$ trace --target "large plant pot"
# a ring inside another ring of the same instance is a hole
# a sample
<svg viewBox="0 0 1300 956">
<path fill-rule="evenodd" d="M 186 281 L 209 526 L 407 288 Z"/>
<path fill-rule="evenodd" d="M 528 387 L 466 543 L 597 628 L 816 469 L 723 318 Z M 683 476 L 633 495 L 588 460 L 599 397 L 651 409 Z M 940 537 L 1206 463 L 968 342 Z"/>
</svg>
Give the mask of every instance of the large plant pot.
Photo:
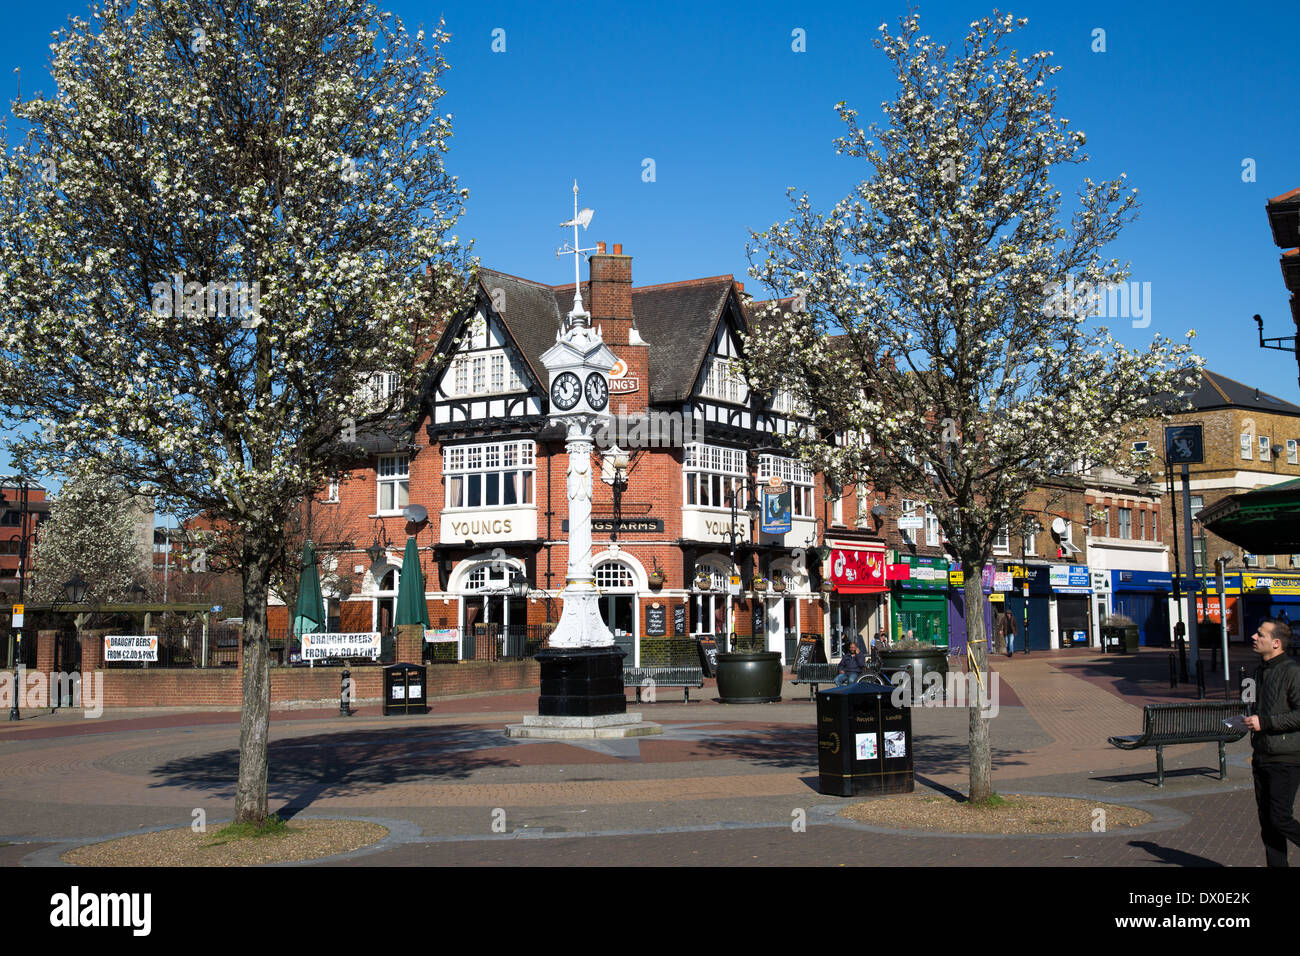
<svg viewBox="0 0 1300 956">
<path fill-rule="evenodd" d="M 755 652 L 751 653 L 723 653 L 717 655 L 717 677 L 719 697 L 723 703 L 755 703 L 779 701 L 781 697 L 782 682 L 781 655 L 777 652 Z"/>
<path fill-rule="evenodd" d="M 942 682 L 948 671 L 947 647 L 935 646 L 910 650 L 887 650 L 880 653 L 882 668 L 892 678 L 891 672 L 905 670 L 913 682 L 912 690 L 914 701 L 920 699 L 927 685 L 927 675 L 933 673 L 938 674 Z"/>
</svg>

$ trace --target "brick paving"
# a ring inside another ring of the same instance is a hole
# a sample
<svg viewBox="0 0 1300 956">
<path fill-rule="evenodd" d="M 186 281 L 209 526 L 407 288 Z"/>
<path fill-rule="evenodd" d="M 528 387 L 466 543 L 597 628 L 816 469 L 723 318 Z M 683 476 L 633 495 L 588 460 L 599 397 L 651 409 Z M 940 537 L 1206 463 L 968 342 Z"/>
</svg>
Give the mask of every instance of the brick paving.
<svg viewBox="0 0 1300 956">
<path fill-rule="evenodd" d="M 1058 837 L 963 837 L 874 831 L 850 825 L 832 813 L 843 802 L 817 792 L 815 713 L 804 688 L 789 686 L 779 704 L 727 706 L 706 698 L 686 705 L 677 700 L 636 708 L 665 727 L 664 736 L 634 740 L 572 742 L 508 740 L 502 729 L 535 706 L 534 694 L 513 692 L 439 700 L 428 715 L 384 718 L 372 710 L 347 719 L 329 711 L 276 711 L 271 728 L 271 808 L 291 814 L 408 820 L 420 837 L 347 862 L 369 865 L 560 865 L 568 863 L 855 864 L 1116 866 L 1254 866 L 1262 862 L 1244 740 L 1231 747 L 1229 779 L 1219 782 L 1215 746 L 1186 746 L 1167 751 L 1167 786 L 1154 788 L 1154 752 L 1120 752 L 1105 742 L 1110 734 L 1137 732 L 1158 671 L 1154 653 L 1097 660 L 1089 652 L 1063 651 L 994 659 L 1002 690 L 992 729 L 995 788 L 1002 792 L 1060 793 L 1150 807 L 1160 821 L 1139 832 Z M 0 726 L 0 842 L 0 866 L 42 862 L 62 844 L 152 827 L 188 825 L 197 808 L 214 824 L 232 815 L 238 739 L 237 712 L 173 711 L 114 713 L 89 721 L 69 712 L 32 714 L 18 724 Z M 965 709 L 918 708 L 913 715 L 917 786 L 959 792 L 968 784 Z M 802 810 L 808 832 L 792 832 L 789 821 Z M 495 812 L 508 823 L 504 833 L 494 830 Z"/>
</svg>

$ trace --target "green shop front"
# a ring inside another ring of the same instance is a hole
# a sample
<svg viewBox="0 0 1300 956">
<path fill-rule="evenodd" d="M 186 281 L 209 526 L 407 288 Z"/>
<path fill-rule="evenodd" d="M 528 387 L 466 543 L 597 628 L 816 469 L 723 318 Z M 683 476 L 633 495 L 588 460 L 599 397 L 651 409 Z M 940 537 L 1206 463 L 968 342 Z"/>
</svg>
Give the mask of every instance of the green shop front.
<svg viewBox="0 0 1300 956">
<path fill-rule="evenodd" d="M 888 568 L 891 590 L 891 641 L 905 640 L 909 632 L 922 643 L 947 647 L 949 642 L 948 621 L 948 602 L 949 562 L 941 558 L 895 553 L 895 560 Z"/>
</svg>

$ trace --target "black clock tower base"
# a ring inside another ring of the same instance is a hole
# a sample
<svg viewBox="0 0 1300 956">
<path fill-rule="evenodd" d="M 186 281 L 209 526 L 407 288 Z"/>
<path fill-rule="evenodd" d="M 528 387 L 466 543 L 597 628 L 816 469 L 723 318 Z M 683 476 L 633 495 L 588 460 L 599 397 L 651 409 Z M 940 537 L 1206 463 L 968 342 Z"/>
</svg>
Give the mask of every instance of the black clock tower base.
<svg viewBox="0 0 1300 956">
<path fill-rule="evenodd" d="M 585 717 L 625 714 L 627 710 L 623 679 L 623 661 L 627 652 L 617 647 L 593 648 L 546 648 L 535 656 L 541 667 L 538 716 Z"/>
</svg>

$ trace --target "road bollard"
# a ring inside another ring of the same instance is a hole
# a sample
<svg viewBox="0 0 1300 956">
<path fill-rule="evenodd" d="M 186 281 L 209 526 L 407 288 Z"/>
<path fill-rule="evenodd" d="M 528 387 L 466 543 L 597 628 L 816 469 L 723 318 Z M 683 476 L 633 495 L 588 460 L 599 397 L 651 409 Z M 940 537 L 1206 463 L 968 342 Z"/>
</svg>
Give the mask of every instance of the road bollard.
<svg viewBox="0 0 1300 956">
<path fill-rule="evenodd" d="M 340 700 L 339 704 L 340 716 L 346 717 L 351 716 L 350 705 L 351 695 L 352 691 L 350 670 L 345 668 L 342 672 L 341 679 Z"/>
</svg>

